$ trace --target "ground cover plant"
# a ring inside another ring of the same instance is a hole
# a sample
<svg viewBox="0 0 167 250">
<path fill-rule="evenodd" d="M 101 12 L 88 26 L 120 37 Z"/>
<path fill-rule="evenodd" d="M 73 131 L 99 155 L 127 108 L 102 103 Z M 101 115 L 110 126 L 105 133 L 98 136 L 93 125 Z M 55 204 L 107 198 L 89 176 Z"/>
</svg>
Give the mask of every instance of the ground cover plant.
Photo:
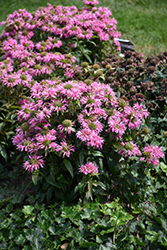
<svg viewBox="0 0 167 250">
<path fill-rule="evenodd" d="M 1 249 L 137 249 L 165 249 L 167 244 L 166 209 L 167 199 L 166 195 L 167 169 L 166 161 L 167 129 L 166 125 L 167 115 L 166 68 L 167 52 L 145 58 L 136 52 L 126 52 L 123 58 L 119 56 L 120 46 L 117 39 L 121 34 L 117 30 L 116 21 L 107 7 L 97 7 L 98 2 L 84 0 L 84 8 L 56 6 L 50 4 L 46 7 L 42 7 L 31 13 L 24 9 L 16 11 L 8 16 L 7 20 L 2 22 L 5 28 L 0 38 L 1 44 L 0 78 L 1 88 L 1 143 L 0 147 L 1 195 L 0 245 Z"/>
</svg>

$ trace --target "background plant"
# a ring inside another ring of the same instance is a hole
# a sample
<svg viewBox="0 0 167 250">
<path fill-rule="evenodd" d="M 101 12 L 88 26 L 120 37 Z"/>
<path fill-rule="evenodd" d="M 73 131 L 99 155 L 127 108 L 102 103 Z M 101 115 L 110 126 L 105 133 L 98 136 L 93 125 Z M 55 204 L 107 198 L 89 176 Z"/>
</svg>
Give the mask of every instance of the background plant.
<svg viewBox="0 0 167 250">
<path fill-rule="evenodd" d="M 130 1 L 120 0 L 118 1 L 114 0 L 110 1 L 106 0 L 100 0 L 100 6 L 106 6 L 112 10 L 113 15 L 118 22 L 117 28 L 122 34 L 122 38 L 127 39 L 133 42 L 135 49 L 138 53 L 143 53 L 145 58 L 149 55 L 156 55 L 166 50 L 167 45 L 166 42 L 166 33 L 165 29 L 166 25 L 166 14 L 167 4 L 165 0 L 159 1 L 155 0 L 151 1 L 147 0 L 146 1 L 140 0 Z M 23 1 L 8 0 L 8 2 L 1 0 L 2 5 L 0 11 L 0 20 L 2 21 L 6 19 L 7 15 L 11 13 L 15 10 L 25 8 L 27 11 L 32 12 L 36 10 L 39 6 L 39 2 L 30 0 L 29 2 L 22 0 Z M 78 7 L 83 7 L 82 1 L 71 0 L 73 1 L 49 0 L 50 4 L 57 5 L 74 5 Z M 46 6 L 49 1 L 41 0 L 40 3 L 41 6 Z M 1 31 L 3 30 L 1 27 Z"/>
</svg>

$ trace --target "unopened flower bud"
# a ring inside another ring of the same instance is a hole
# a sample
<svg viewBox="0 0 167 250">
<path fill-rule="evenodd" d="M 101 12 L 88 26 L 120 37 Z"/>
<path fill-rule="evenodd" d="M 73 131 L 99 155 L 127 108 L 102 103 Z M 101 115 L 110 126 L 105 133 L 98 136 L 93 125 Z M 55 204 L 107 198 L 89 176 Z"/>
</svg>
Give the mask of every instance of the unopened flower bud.
<svg viewBox="0 0 167 250">
<path fill-rule="evenodd" d="M 97 70 L 101 67 L 97 64 L 94 64 L 93 67 L 94 70 Z"/>
<path fill-rule="evenodd" d="M 27 36 L 29 32 L 26 30 L 25 29 L 22 33 L 22 35 L 26 36 L 26 34 Z"/>
<path fill-rule="evenodd" d="M 91 121 L 88 125 L 88 126 L 91 130 L 95 130 L 96 128 L 96 124 L 92 122 Z"/>
<path fill-rule="evenodd" d="M 62 123 L 63 126 L 66 127 L 71 127 L 72 125 L 72 124 L 71 120 L 67 119 L 65 119 Z"/>
<path fill-rule="evenodd" d="M 56 101 L 54 105 L 58 107 L 62 107 L 63 105 L 63 103 L 59 101 Z"/>
<path fill-rule="evenodd" d="M 153 66 L 149 66 L 147 69 L 147 70 L 149 73 L 153 73 L 155 71 L 155 67 Z"/>
<path fill-rule="evenodd" d="M 143 151 L 143 156 L 148 157 L 150 157 L 150 152 L 146 151 L 144 153 Z"/>
<path fill-rule="evenodd" d="M 41 132 L 42 135 L 44 135 L 48 134 L 49 130 L 50 132 L 49 128 L 45 127 L 44 127 Z"/>
<path fill-rule="evenodd" d="M 95 76 L 98 77 L 102 75 L 103 75 L 103 71 L 102 70 L 98 70 L 95 72 Z"/>
<path fill-rule="evenodd" d="M 110 64 L 108 64 L 104 67 L 108 70 L 112 68 Z"/>
<path fill-rule="evenodd" d="M 88 85 L 91 85 L 92 84 L 92 80 L 88 79 L 87 78 L 84 82 Z"/>
<path fill-rule="evenodd" d="M 30 145 L 31 143 L 31 141 L 27 140 L 24 142 L 23 141 L 23 145 L 26 146 Z"/>
<path fill-rule="evenodd" d="M 133 94 L 137 93 L 137 90 L 135 86 L 132 86 L 130 89 L 130 93 Z"/>
<path fill-rule="evenodd" d="M 70 84 L 66 84 L 65 86 L 64 84 L 64 89 L 71 89 L 73 86 Z"/>
<path fill-rule="evenodd" d="M 8 80 L 8 82 L 12 83 L 15 82 L 15 79 L 10 77 Z"/>
<path fill-rule="evenodd" d="M 132 151 L 134 147 L 133 146 L 131 143 L 126 143 L 125 148 L 127 150 L 128 150 Z"/>
<path fill-rule="evenodd" d="M 47 55 L 47 52 L 42 52 L 40 53 L 41 57 L 43 57 Z"/>
<path fill-rule="evenodd" d="M 144 70 L 145 69 L 143 64 L 141 62 L 139 65 L 138 63 L 138 68 L 139 72 L 143 72 Z"/>
<path fill-rule="evenodd" d="M 166 130 L 163 134 L 164 137 L 167 138 L 167 132 Z"/>
<path fill-rule="evenodd" d="M 42 68 L 42 66 L 38 64 L 37 64 L 33 67 L 36 69 L 41 70 Z"/>
<path fill-rule="evenodd" d="M 23 74 L 20 76 L 21 80 L 27 80 L 27 76 L 24 74 Z"/>
<path fill-rule="evenodd" d="M 28 131 L 29 127 L 30 126 L 26 123 L 24 123 L 21 125 L 21 129 L 25 132 L 26 131 Z"/>
<path fill-rule="evenodd" d="M 114 110 L 111 110 L 105 109 L 106 114 L 109 116 L 114 116 L 115 114 Z"/>
<path fill-rule="evenodd" d="M 126 107 L 127 105 L 125 100 L 124 99 L 120 99 L 119 102 L 119 106 L 122 107 Z"/>
<path fill-rule="evenodd" d="M 84 62 L 80 65 L 84 68 L 86 68 L 90 65 L 86 62 Z"/>
<path fill-rule="evenodd" d="M 27 108 L 25 108 L 24 111 L 26 114 L 29 114 L 31 110 Z"/>
<path fill-rule="evenodd" d="M 22 45 L 24 45 L 24 47 L 28 47 L 29 45 L 30 44 L 26 43 Z"/>
<path fill-rule="evenodd" d="M 72 58 L 72 55 L 71 54 L 67 54 L 66 53 L 65 58 L 70 59 Z"/>
<path fill-rule="evenodd" d="M 87 104 L 90 104 L 95 103 L 95 100 L 91 98 L 90 97 L 87 101 Z"/>
<path fill-rule="evenodd" d="M 45 42 L 41 42 L 42 47 L 43 46 L 46 46 L 48 44 Z"/>
<path fill-rule="evenodd" d="M 136 121 L 136 118 L 134 117 L 132 117 L 131 121 L 132 123 Z"/>
<path fill-rule="evenodd" d="M 32 110 L 30 113 L 31 118 L 32 117 L 36 115 L 37 114 L 37 110 Z"/>
<path fill-rule="evenodd" d="M 149 134 L 150 133 L 150 129 L 148 127 L 144 127 L 142 130 L 143 133 L 145 134 Z"/>
</svg>

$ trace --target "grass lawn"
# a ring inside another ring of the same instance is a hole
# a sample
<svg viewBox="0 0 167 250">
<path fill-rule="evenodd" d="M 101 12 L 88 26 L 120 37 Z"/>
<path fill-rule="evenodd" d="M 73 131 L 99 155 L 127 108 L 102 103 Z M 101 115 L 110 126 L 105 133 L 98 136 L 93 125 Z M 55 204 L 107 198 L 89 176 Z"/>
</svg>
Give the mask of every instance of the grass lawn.
<svg viewBox="0 0 167 250">
<path fill-rule="evenodd" d="M 167 33 L 166 29 L 167 25 L 167 0 L 103 0 L 99 0 L 100 6 L 104 6 L 109 7 L 118 23 L 117 28 L 122 34 L 122 38 L 131 40 L 130 41 L 134 44 L 136 52 L 143 53 L 145 57 L 151 54 L 155 55 L 164 51 L 167 50 Z M 7 15 L 20 8 L 24 8 L 30 12 L 34 11 L 40 6 L 46 6 L 48 2 L 55 5 L 75 5 L 79 7 L 83 6 L 83 2 L 76 0 L 37 0 L 1 0 L 0 17 L 0 21 L 5 20 Z M 0 33 L 2 30 L 1 26 Z"/>
</svg>

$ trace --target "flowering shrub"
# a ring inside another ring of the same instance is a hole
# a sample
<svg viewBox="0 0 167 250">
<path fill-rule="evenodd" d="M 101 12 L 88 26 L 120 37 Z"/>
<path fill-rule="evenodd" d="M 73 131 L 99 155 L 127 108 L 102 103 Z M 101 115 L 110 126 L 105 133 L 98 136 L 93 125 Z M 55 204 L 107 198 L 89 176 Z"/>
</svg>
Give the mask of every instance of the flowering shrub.
<svg viewBox="0 0 167 250">
<path fill-rule="evenodd" d="M 120 35 L 116 28 L 116 20 L 111 17 L 111 13 L 107 8 L 97 7 L 98 1 L 94 0 L 85 1 L 86 7 L 79 9 L 74 7 L 51 6 L 40 8 L 34 13 L 29 13 L 25 10 L 15 11 L 4 23 L 5 29 L 0 39 L 0 112 L 0 156 L 1 187 L 0 202 L 1 212 L 0 225 L 1 229 L 0 248 L 5 249 L 22 248 L 27 249 L 81 249 L 166 249 L 167 243 L 166 209 L 167 199 L 166 195 L 167 185 L 167 168 L 165 156 L 167 141 L 166 121 L 167 117 L 166 110 L 167 106 L 166 73 L 167 53 L 160 54 L 156 57 L 149 56 L 145 61 L 137 52 L 126 52 L 124 59 L 110 52 L 119 50 L 119 45 L 115 39 Z M 19 154 L 11 144 L 11 136 L 15 146 Z M 30 175 L 36 186 L 32 185 Z M 24 169 L 19 167 L 23 163 Z M 15 137 L 14 131 L 17 126 Z"/>
<path fill-rule="evenodd" d="M 17 147 L 21 151 L 25 150 L 31 157 L 30 161 L 32 165 L 26 161 L 24 166 L 31 171 L 39 168 L 38 165 L 42 167 L 42 159 L 38 160 L 37 154 L 40 155 L 44 153 L 46 157 L 48 153 L 53 152 L 59 156 L 70 157 L 71 153 L 76 152 L 81 150 L 81 145 L 79 149 L 77 144 L 80 144 L 89 151 L 92 147 L 92 152 L 97 149 L 101 150 L 104 144 L 108 144 L 107 138 L 109 134 L 113 134 L 113 139 L 120 141 L 124 140 L 123 137 L 128 129 L 133 130 L 139 128 L 142 123 L 142 119 L 147 117 L 148 115 L 147 111 L 143 109 L 142 105 L 135 104 L 133 108 L 123 102 L 124 108 L 122 105 L 121 99 L 117 99 L 114 92 L 108 85 L 96 82 L 92 82 L 90 86 L 83 82 L 68 81 L 63 83 L 60 79 L 56 80 L 47 80 L 34 84 L 31 89 L 31 95 L 28 99 L 22 100 L 21 110 L 18 113 L 18 117 L 22 124 L 17 130 L 17 134 L 13 140 L 13 142 Z"/>
<path fill-rule="evenodd" d="M 0 155 L 7 161 L 9 151 L 11 151 L 11 135 L 12 137 L 17 123 L 16 116 L 16 109 L 18 105 L 18 101 L 24 97 L 29 95 L 29 90 L 34 83 L 39 83 L 44 79 L 51 79 L 54 77 L 59 77 L 62 79 L 71 79 L 76 75 L 80 74 L 80 67 L 76 64 L 81 64 L 83 60 L 93 61 L 100 60 L 112 51 L 120 50 L 119 43 L 114 39 L 121 35 L 116 28 L 116 20 L 112 18 L 112 14 L 109 9 L 101 7 L 94 7 L 98 2 L 92 2 L 94 6 L 87 6 L 79 10 L 74 6 L 70 7 L 56 6 L 49 5 L 44 8 L 40 8 L 34 13 L 28 13 L 25 9 L 16 11 L 8 16 L 7 20 L 2 22 L 5 28 L 0 38 L 0 85 L 1 93 L 0 97 L 1 109 L 0 117 L 1 121 L 0 138 L 1 136 L 0 151 Z M 104 47 L 103 52 L 98 48 Z M 8 126 L 5 125 L 7 122 Z"/>
<path fill-rule="evenodd" d="M 1 37 L 3 52 L 3 59 L 0 63 L 0 82 L 6 88 L 19 90 L 20 85 L 27 92 L 19 101 L 18 120 L 19 124 L 16 135 L 13 139 L 13 144 L 22 152 L 27 152 L 24 162 L 24 168 L 31 172 L 34 183 L 36 183 L 39 172 L 47 182 L 42 186 L 47 192 L 47 201 L 51 200 L 53 192 L 63 200 L 69 191 L 69 200 L 84 196 L 88 185 L 86 199 L 93 199 L 93 193 L 98 197 L 106 198 L 113 195 L 112 186 L 117 186 L 117 192 L 113 196 L 123 193 L 122 200 L 128 199 L 124 193 L 133 191 L 140 194 L 142 187 L 138 176 L 130 176 L 131 170 L 142 171 L 146 179 L 146 171 L 143 171 L 143 159 L 151 167 L 159 165 L 159 159 L 164 156 L 162 149 L 148 141 L 141 143 L 140 136 L 149 114 L 144 105 L 138 102 L 128 104 L 128 99 L 119 96 L 113 91 L 113 86 L 106 82 L 104 73 L 112 69 L 106 58 L 109 53 L 120 49 L 117 39 L 121 34 L 116 30 L 116 21 L 111 17 L 111 13 L 107 8 L 95 7 L 98 1 L 85 1 L 86 7 L 78 9 L 74 6 L 70 7 L 54 6 L 49 5 L 44 8 L 40 8 L 34 13 L 29 13 L 25 10 L 19 10 L 8 16 L 7 21 L 3 22 L 5 29 Z M 128 190 L 126 184 L 118 181 L 122 178 L 132 178 L 133 182 L 129 184 Z M 147 154 L 148 148 L 152 150 Z M 139 56 L 138 61 L 142 60 Z"/>
</svg>

